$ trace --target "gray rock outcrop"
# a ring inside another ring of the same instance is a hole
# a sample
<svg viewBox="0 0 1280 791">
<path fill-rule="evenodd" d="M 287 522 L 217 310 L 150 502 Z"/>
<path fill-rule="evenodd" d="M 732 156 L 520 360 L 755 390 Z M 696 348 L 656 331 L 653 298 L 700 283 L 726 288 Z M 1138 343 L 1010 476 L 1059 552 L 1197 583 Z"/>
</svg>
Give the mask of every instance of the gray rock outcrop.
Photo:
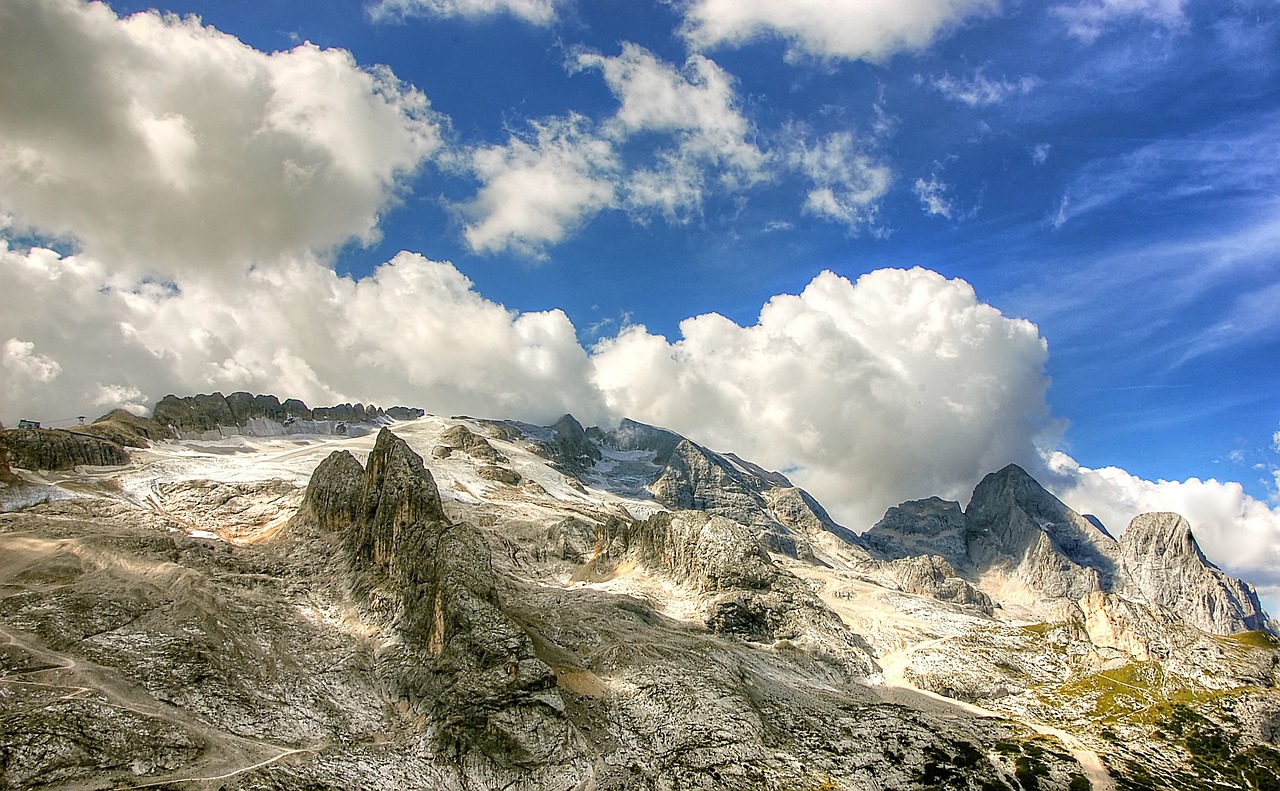
<svg viewBox="0 0 1280 791">
<path fill-rule="evenodd" d="M 866 641 L 846 628 L 837 616 L 799 579 L 775 565 L 755 535 L 738 522 L 698 511 L 660 512 L 641 523 L 612 518 L 598 529 L 594 558 L 576 575 L 580 580 L 607 579 L 620 564 L 638 564 L 702 594 L 700 608 L 707 627 L 714 631 L 757 642 L 785 641 L 817 650 L 836 661 L 844 671 L 862 677 L 878 670 Z"/>
<path fill-rule="evenodd" d="M 117 466 L 127 464 L 129 460 L 128 453 L 118 444 L 106 439 L 59 429 L 11 429 L 0 432 L 0 442 L 9 452 L 10 463 L 16 467 L 32 470 L 67 471 L 81 465 L 98 466 Z"/>
<path fill-rule="evenodd" d="M 1212 634 L 1227 635 L 1266 628 L 1266 618 L 1253 587 L 1229 576 L 1205 558 L 1186 519 L 1176 513 L 1160 512 L 1139 515 L 1133 519 L 1119 541 L 1120 559 L 1126 578 L 1126 592 L 1156 606 L 1170 609 L 1187 623 Z"/>
<path fill-rule="evenodd" d="M 451 523 L 444 513 L 434 480 L 419 456 L 389 430 L 383 428 L 364 468 L 347 452 L 335 452 L 315 470 L 298 517 L 337 537 L 345 557 L 353 596 L 368 615 L 401 638 L 399 647 L 383 655 L 393 695 L 428 716 L 434 740 L 469 761 L 496 761 L 508 767 L 545 770 L 573 757 L 574 731 L 564 717 L 554 672 L 536 656 L 530 636 L 504 612 L 488 547 L 480 533 L 468 523 Z"/>
<path fill-rule="evenodd" d="M 492 446 L 487 439 L 473 432 L 464 425 L 459 424 L 447 430 L 441 434 L 432 455 L 438 458 L 447 458 L 457 451 L 462 451 L 474 460 L 488 464 L 498 464 L 508 460 Z"/>
<path fill-rule="evenodd" d="M 236 392 L 226 396 L 219 392 L 184 397 L 167 395 L 154 406 L 152 420 L 161 430 L 185 437 L 224 432 L 229 429 L 250 433 L 283 434 L 308 430 L 325 434 L 334 424 L 376 424 L 388 417 L 395 419 L 415 419 L 425 414 L 420 408 L 394 407 L 389 411 L 377 406 L 360 403 L 311 408 L 298 399 L 288 399 L 282 403 L 273 395 L 255 395 L 245 392 Z"/>
<path fill-rule="evenodd" d="M 932 497 L 927 499 L 908 501 L 888 509 L 882 519 L 861 536 L 863 544 L 882 559 L 891 560 L 931 554 L 939 556 L 956 568 L 966 568 L 969 564 L 966 536 L 965 514 L 957 502 Z"/>
<path fill-rule="evenodd" d="M 953 565 L 944 558 L 937 555 L 922 555 L 895 559 L 886 565 L 886 572 L 897 584 L 899 588 L 907 592 L 957 604 L 974 607 L 990 616 L 994 610 L 994 602 L 988 595 L 963 579 Z"/>
<path fill-rule="evenodd" d="M 171 433 L 164 427 L 149 418 L 141 417 L 122 409 L 116 409 L 100 417 L 88 425 L 73 427 L 69 430 L 75 433 L 92 435 L 106 439 L 123 446 L 145 448 L 153 442 L 161 441 L 171 438 Z"/>
</svg>

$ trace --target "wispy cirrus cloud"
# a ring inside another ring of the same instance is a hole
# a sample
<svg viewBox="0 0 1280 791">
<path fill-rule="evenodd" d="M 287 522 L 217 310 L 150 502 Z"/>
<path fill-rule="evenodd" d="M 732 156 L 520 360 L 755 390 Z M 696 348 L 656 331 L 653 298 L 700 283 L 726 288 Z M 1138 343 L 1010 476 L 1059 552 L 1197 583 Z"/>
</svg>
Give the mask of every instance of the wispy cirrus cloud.
<svg viewBox="0 0 1280 791">
<path fill-rule="evenodd" d="M 557 18 L 557 6 L 562 4 L 562 0 L 378 0 L 368 5 L 368 14 L 376 22 L 398 21 L 410 17 L 462 18 L 474 21 L 500 15 L 509 15 L 535 25 L 549 25 Z"/>
<path fill-rule="evenodd" d="M 982 107 L 1001 104 L 1017 97 L 1026 95 L 1042 83 L 1037 77 L 1025 76 L 1015 79 L 994 79 L 987 77 L 982 69 L 977 69 L 970 77 L 957 77 L 947 73 L 939 77 L 928 77 L 928 84 L 948 99 L 973 107 Z"/>
<path fill-rule="evenodd" d="M 1075 3 L 1055 6 L 1052 10 L 1066 25 L 1071 35 L 1085 42 L 1093 42 L 1108 30 L 1127 22 L 1136 21 L 1154 24 L 1169 30 L 1176 30 L 1186 25 L 1184 10 L 1187 0 L 1081 0 Z"/>
<path fill-rule="evenodd" d="M 1074 220 L 1121 203 L 1155 209 L 1192 198 L 1200 202 L 1266 200 L 1274 196 L 1274 186 L 1280 178 L 1280 115 L 1272 115 L 1211 129 L 1198 135 L 1155 140 L 1121 155 L 1094 160 L 1082 168 L 1064 192 L 1053 220 L 1054 227 L 1060 227 Z"/>
</svg>

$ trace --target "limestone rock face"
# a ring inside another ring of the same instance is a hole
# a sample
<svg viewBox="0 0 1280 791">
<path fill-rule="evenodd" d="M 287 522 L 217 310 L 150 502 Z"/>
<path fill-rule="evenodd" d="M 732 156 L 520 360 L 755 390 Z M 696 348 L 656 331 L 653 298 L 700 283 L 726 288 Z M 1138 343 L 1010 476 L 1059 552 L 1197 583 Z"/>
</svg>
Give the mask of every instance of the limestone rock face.
<svg viewBox="0 0 1280 791">
<path fill-rule="evenodd" d="M 1251 586 L 1225 574 L 1205 558 L 1186 520 L 1177 513 L 1146 513 L 1134 518 L 1120 540 L 1120 559 L 1128 582 L 1127 591 L 1151 604 L 1173 610 L 1187 623 L 1212 634 L 1227 635 L 1266 628 L 1266 619 L 1255 591 Z"/>
<path fill-rule="evenodd" d="M 244 433 L 287 434 L 305 430 L 320 433 L 329 426 L 316 424 L 366 424 L 382 422 L 389 412 L 380 407 L 360 403 L 311 408 L 298 399 L 288 399 L 282 404 L 275 395 L 255 395 L 245 392 L 236 392 L 226 396 L 219 392 L 184 397 L 167 395 L 154 406 L 152 420 L 162 431 L 181 437 L 242 428 Z M 423 410 L 396 406 L 391 417 L 398 419 L 413 419 L 424 415 Z"/>
<path fill-rule="evenodd" d="M 980 572 L 991 569 L 1009 574 L 1043 597 L 1078 599 L 1095 590 L 1112 590 L 1117 580 L 1119 549 L 1117 542 L 1094 524 L 1073 511 L 1046 490 L 1020 467 L 1009 465 L 1000 471 L 988 475 L 979 483 L 965 512 L 967 555 Z"/>
<path fill-rule="evenodd" d="M 771 514 L 764 492 L 776 485 L 745 473 L 737 468 L 726 458 L 710 452 L 683 438 L 673 449 L 660 474 L 649 488 L 655 499 L 672 509 L 695 510 L 725 517 L 748 527 L 761 536 L 770 548 L 792 556 L 810 556 L 811 552 L 804 537 L 781 522 Z M 803 503 L 793 500 L 782 503 L 793 521 L 820 520 L 815 514 L 803 515 L 798 508 Z"/>
<path fill-rule="evenodd" d="M 575 475 L 584 473 L 603 457 L 600 450 L 590 439 L 585 429 L 572 415 L 566 414 L 558 421 L 550 426 L 551 437 L 548 441 L 541 443 L 541 453 L 548 458 L 563 472 Z"/>
<path fill-rule="evenodd" d="M 883 518 L 862 536 L 863 543 L 876 554 L 888 560 L 931 554 L 939 556 L 955 567 L 964 569 L 968 564 L 965 517 L 959 503 L 932 497 L 925 499 L 906 502 L 888 509 Z"/>
<path fill-rule="evenodd" d="M 81 465 L 100 466 L 116 466 L 128 464 L 129 456 L 121 446 L 109 440 L 59 429 L 11 429 L 0 432 L 0 442 L 9 452 L 10 464 L 20 468 L 34 470 L 65 471 Z"/>
<path fill-rule="evenodd" d="M 907 592 L 957 604 L 972 606 L 990 616 L 993 612 L 994 603 L 989 596 L 962 578 L 954 566 L 938 554 L 898 558 L 887 565 L 887 572 L 901 589 Z"/>
<path fill-rule="evenodd" d="M 862 677 L 878 670 L 865 641 L 847 628 L 800 579 L 776 566 L 754 535 L 744 526 L 726 518 L 696 511 L 657 514 L 640 523 L 614 518 L 598 529 L 594 559 L 577 575 L 583 579 L 606 579 L 619 564 L 639 564 L 703 595 L 700 608 L 708 629 L 758 642 L 788 641 L 802 646 L 812 646 L 837 659 L 844 671 Z"/>
<path fill-rule="evenodd" d="M 1102 649 L 1114 649 L 1137 661 L 1144 662 L 1153 659 L 1153 643 L 1157 642 L 1159 633 L 1167 630 L 1171 620 L 1164 613 L 1156 612 L 1115 595 L 1094 591 L 1078 601 L 1079 616 L 1089 642 L 1092 646 Z"/>
<path fill-rule="evenodd" d="M 383 428 L 364 468 L 346 451 L 334 453 L 317 468 L 304 499 L 300 518 L 337 537 L 346 560 L 352 593 L 367 614 L 399 637 L 399 648 L 383 654 L 392 693 L 429 717 L 435 740 L 468 761 L 544 770 L 575 759 L 575 732 L 564 717 L 553 671 L 536 656 L 530 636 L 503 611 L 488 545 L 474 526 L 451 523 L 444 513 L 435 482 L 419 456 L 388 429 Z"/>
</svg>

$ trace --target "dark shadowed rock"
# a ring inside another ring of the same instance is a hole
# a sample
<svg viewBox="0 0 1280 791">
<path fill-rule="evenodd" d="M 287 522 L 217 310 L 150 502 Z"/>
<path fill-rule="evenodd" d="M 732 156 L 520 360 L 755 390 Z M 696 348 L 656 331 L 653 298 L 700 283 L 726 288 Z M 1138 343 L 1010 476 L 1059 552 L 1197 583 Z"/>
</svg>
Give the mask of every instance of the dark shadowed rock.
<svg viewBox="0 0 1280 791">
<path fill-rule="evenodd" d="M 1213 634 L 1226 635 L 1266 628 L 1266 618 L 1254 589 L 1249 585 L 1227 575 L 1205 558 L 1186 519 L 1175 513 L 1146 513 L 1134 518 L 1120 540 L 1121 562 L 1127 578 L 1127 593 L 1141 597 L 1149 603 L 1172 610 L 1186 623 Z"/>
<path fill-rule="evenodd" d="M 888 509 L 882 519 L 861 537 L 864 544 L 881 557 L 889 560 L 930 554 L 939 556 L 955 567 L 964 569 L 968 564 L 965 534 L 966 525 L 964 514 L 958 502 L 932 497 L 927 499 L 908 501 Z"/>
<path fill-rule="evenodd" d="M 123 447 L 107 439 L 58 429 L 11 429 L 0 432 L 0 444 L 8 449 L 12 466 L 33 470 L 66 471 L 81 465 L 100 466 L 116 466 L 128 463 L 129 458 Z"/>
<path fill-rule="evenodd" d="M 21 478 L 12 472 L 9 461 L 9 456 L 7 448 L 0 444 L 0 483 L 8 484 L 21 483 Z"/>
<path fill-rule="evenodd" d="M 572 415 L 566 414 L 560 420 L 548 427 L 552 434 L 551 439 L 543 443 L 539 453 L 553 462 L 557 468 L 566 473 L 577 475 L 585 473 L 603 457 L 599 449 L 591 440 L 582 426 Z"/>
<path fill-rule="evenodd" d="M 363 499 L 364 469 L 351 453 L 345 450 L 332 453 L 318 465 L 312 474 L 299 510 L 299 517 L 313 521 L 322 531 L 333 533 L 350 528 L 363 514 Z"/>
<path fill-rule="evenodd" d="M 420 408 L 413 408 L 402 406 L 394 406 L 386 409 L 385 415 L 393 420 L 404 421 L 415 420 L 421 418 L 425 415 L 425 411 Z"/>
<path fill-rule="evenodd" d="M 215 430 L 220 426 L 231 426 L 236 425 L 234 414 L 222 393 L 216 392 L 180 398 L 174 395 L 167 395 L 154 406 L 152 417 L 153 421 L 162 426 L 180 432 L 202 432 Z"/>
</svg>

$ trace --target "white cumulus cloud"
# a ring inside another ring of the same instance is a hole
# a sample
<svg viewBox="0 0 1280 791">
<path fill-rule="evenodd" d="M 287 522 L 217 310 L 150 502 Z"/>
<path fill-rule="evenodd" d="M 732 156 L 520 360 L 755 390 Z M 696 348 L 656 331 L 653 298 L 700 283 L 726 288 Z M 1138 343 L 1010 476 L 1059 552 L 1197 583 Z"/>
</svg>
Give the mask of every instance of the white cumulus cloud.
<svg viewBox="0 0 1280 791">
<path fill-rule="evenodd" d="M 105 5 L 61 0 L 8 0 L 0 10 L 0 205 L 11 225 L 51 237 L 75 237 L 86 252 L 140 272 L 166 274 L 185 267 L 234 268 L 256 261 L 334 247 L 352 238 L 374 240 L 378 214 L 394 201 L 399 183 L 440 146 L 438 126 L 423 94 L 399 82 L 388 69 L 358 67 L 349 53 L 305 44 L 287 52 L 264 54 L 191 18 L 148 12 L 120 19 Z"/>
<path fill-rule="evenodd" d="M 791 475 L 855 530 L 869 527 L 887 507 L 908 498 L 938 494 L 961 498 L 984 474 L 1014 460 L 1029 464 L 1037 457 L 1032 437 L 1052 425 L 1045 402 L 1047 346 L 1031 323 L 1006 317 L 978 300 L 969 284 L 920 269 L 876 271 L 853 282 L 828 272 L 817 276 L 800 295 L 778 295 L 765 305 L 756 324 L 745 328 L 713 313 L 682 322 L 682 338 L 673 342 L 635 326 L 597 345 L 593 353 L 597 384 L 615 413 L 674 429 L 714 448 L 728 450 Z"/>
<path fill-rule="evenodd" d="M 691 55 L 682 71 L 659 59 L 646 49 L 630 43 L 624 43 L 621 54 L 613 58 L 594 53 L 580 53 L 577 62 L 579 67 L 600 69 L 611 91 L 619 98 L 620 105 L 612 121 L 620 138 L 644 131 L 666 132 L 677 136 L 681 151 L 686 155 L 724 166 L 748 181 L 758 179 L 765 155 L 748 140 L 751 126 L 738 107 L 733 78 L 713 61 L 700 55 Z"/>
<path fill-rule="evenodd" d="M 506 144 L 476 149 L 471 155 L 471 165 L 483 185 L 474 200 L 463 209 L 474 220 L 466 226 L 465 237 L 471 248 L 478 251 L 495 251 L 510 247 L 532 255 L 540 255 L 548 244 L 556 243 L 588 218 L 616 203 L 616 176 L 621 165 L 611 142 L 595 135 L 584 118 L 577 115 L 533 124 L 533 139 L 512 136 Z"/>
<path fill-rule="evenodd" d="M 786 2 L 771 0 L 690 0 L 686 7 L 685 34 L 696 46 L 742 45 L 759 36 L 772 35 L 786 40 L 793 55 L 803 53 L 823 58 L 865 59 L 871 61 L 884 61 L 897 52 L 922 50 L 950 28 L 975 15 L 995 12 L 999 7 L 999 0 L 793 0 Z"/>
<path fill-rule="evenodd" d="M 0 246 L 0 266 L 10 287 L 0 290 L 0 337 L 12 338 L 3 345 L 0 397 L 6 423 L 17 417 L 56 419 L 84 413 L 87 406 L 106 409 L 154 403 L 163 394 L 243 390 L 299 397 L 317 405 L 353 400 L 420 405 L 442 414 L 468 413 L 546 421 L 572 410 L 589 420 L 605 419 L 602 402 L 590 384 L 590 362 L 568 318 L 560 311 L 517 314 L 483 298 L 453 266 L 404 252 L 357 282 L 311 260 L 284 261 L 218 279 L 189 275 L 176 284 L 137 283 L 117 276 L 103 262 L 81 255 L 62 257 L 49 250 L 12 251 Z"/>
</svg>

